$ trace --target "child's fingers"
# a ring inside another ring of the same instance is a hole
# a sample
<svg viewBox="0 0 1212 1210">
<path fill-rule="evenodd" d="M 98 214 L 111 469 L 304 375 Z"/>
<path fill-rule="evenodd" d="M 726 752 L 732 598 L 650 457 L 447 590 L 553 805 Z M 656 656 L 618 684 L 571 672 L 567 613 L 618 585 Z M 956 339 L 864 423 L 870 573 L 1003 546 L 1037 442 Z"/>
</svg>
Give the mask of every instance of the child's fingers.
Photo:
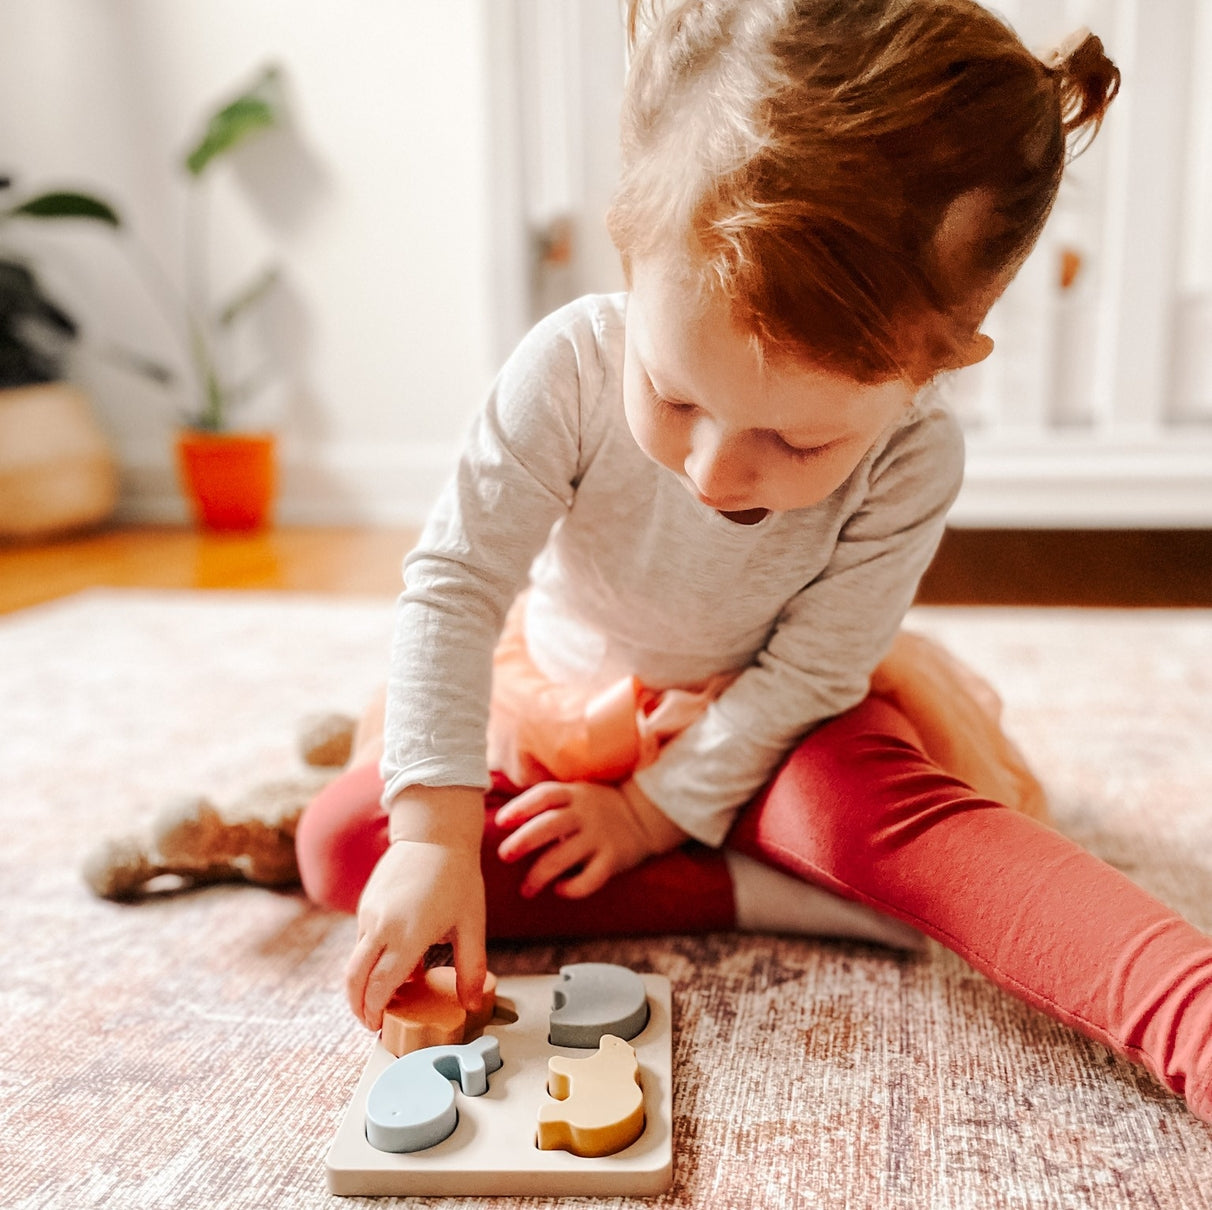
<svg viewBox="0 0 1212 1210">
<path fill-rule="evenodd" d="M 578 830 L 576 818 L 570 813 L 559 810 L 548 810 L 527 821 L 503 839 L 498 847 L 498 855 L 505 863 L 516 861 L 552 844 L 568 838 Z"/>
<path fill-rule="evenodd" d="M 500 827 L 513 827 L 522 824 L 548 810 L 569 805 L 572 797 L 569 787 L 559 782 L 546 782 L 529 788 L 497 810 L 494 818 Z"/>
<path fill-rule="evenodd" d="M 370 936 L 361 936 L 355 946 L 347 966 L 346 979 L 346 987 L 348 1002 L 353 1013 L 358 1020 L 366 1022 L 365 996 L 370 975 L 382 951 L 382 946 L 375 946 Z"/>
<path fill-rule="evenodd" d="M 522 895 L 529 898 L 539 894 L 545 888 L 591 858 L 592 852 L 582 837 L 574 837 L 549 846 L 539 856 L 527 872 L 520 889 Z"/>
<path fill-rule="evenodd" d="M 578 899 L 586 897 L 601 889 L 609 880 L 614 872 L 612 863 L 604 854 L 600 853 L 586 863 L 583 869 L 556 883 L 553 891 L 562 898 Z"/>
<path fill-rule="evenodd" d="M 403 958 L 386 950 L 372 971 L 368 981 L 364 1004 L 365 1012 L 364 1020 L 370 1029 L 377 1030 L 381 1028 L 385 1009 L 399 988 L 411 977 L 421 957 L 413 948 Z"/>
<path fill-rule="evenodd" d="M 381 1026 L 384 1009 L 391 998 L 415 968 L 419 957 L 400 950 L 394 950 L 376 941 L 371 933 L 359 940 L 351 957 L 347 979 L 347 992 L 352 1011 L 369 1029 L 378 1030 Z"/>
<path fill-rule="evenodd" d="M 484 913 L 480 911 L 478 920 L 469 920 L 454 935 L 454 963 L 456 975 L 456 992 L 461 1005 L 470 1013 L 477 1013 L 482 1006 L 484 985 L 487 977 L 487 963 Z"/>
</svg>

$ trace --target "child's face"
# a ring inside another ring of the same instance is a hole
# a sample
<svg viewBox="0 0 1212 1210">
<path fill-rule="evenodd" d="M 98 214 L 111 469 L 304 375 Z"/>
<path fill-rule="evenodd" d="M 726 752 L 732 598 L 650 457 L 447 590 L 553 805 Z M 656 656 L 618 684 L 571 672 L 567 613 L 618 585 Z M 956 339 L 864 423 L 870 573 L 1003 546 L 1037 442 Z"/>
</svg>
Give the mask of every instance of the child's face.
<svg viewBox="0 0 1212 1210">
<path fill-rule="evenodd" d="M 649 457 L 672 472 L 701 503 L 741 523 L 754 523 L 768 512 L 806 507 L 823 501 L 847 479 L 879 436 L 911 403 L 915 389 L 903 381 L 867 385 L 793 361 L 764 361 L 748 335 L 735 327 L 723 299 L 703 299 L 657 260 L 633 261 L 626 324 L 624 404 L 629 427 L 639 446 Z"/>
</svg>

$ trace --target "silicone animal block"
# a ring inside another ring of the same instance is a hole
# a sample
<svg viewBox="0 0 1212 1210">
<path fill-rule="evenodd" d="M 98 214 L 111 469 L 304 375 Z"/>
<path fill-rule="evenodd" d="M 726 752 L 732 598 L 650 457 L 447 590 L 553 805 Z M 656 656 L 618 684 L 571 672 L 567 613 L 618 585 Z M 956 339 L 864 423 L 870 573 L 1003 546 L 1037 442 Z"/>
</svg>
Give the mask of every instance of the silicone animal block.
<svg viewBox="0 0 1212 1210">
<path fill-rule="evenodd" d="M 381 1074 L 369 1092 L 366 1103 L 365 1126 L 367 1142 L 380 1151 L 399 1153 L 418 1151 L 437 1145 L 453 1132 L 459 1120 L 451 1081 L 457 1080 L 464 1095 L 482 1096 L 488 1089 L 488 1074 L 502 1067 L 497 1039 L 487 1036 L 465 1044 L 427 1048 L 394 1060 Z"/>
<path fill-rule="evenodd" d="M 464 1042 L 484 1028 L 494 1016 L 496 977 L 489 972 L 485 983 L 482 1010 L 470 1016 L 457 1001 L 455 969 L 444 966 L 425 971 L 422 977 L 412 980 L 401 987 L 385 1009 L 380 1038 L 390 1053 L 398 1057 L 428 1047 L 451 1045 Z"/>
<path fill-rule="evenodd" d="M 586 1049 L 596 1048 L 606 1033 L 629 1041 L 641 1032 L 648 1021 L 648 1005 L 643 981 L 634 971 L 619 965 L 603 963 L 583 963 L 563 966 L 560 970 L 560 982 L 553 990 L 553 1007 L 549 1021 L 549 1039 L 551 1044 Z"/>
<path fill-rule="evenodd" d="M 596 1053 L 583 1059 L 552 1057 L 548 1064 L 548 1091 L 554 1099 L 541 1104 L 538 1119 L 537 1146 L 542 1150 L 566 1150 L 583 1157 L 599 1157 L 614 1154 L 631 1145 L 643 1132 L 645 1119 L 638 1063 L 634 1049 L 621 1038 L 605 1034 Z"/>
</svg>

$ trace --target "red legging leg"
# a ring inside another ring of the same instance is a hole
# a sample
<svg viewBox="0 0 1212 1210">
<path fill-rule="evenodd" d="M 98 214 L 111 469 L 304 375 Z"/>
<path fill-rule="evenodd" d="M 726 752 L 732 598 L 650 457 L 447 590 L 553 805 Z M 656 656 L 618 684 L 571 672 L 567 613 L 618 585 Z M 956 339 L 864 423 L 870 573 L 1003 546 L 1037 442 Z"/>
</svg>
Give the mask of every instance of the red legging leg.
<svg viewBox="0 0 1212 1210">
<path fill-rule="evenodd" d="M 875 697 L 818 729 L 796 750 L 763 795 L 742 814 L 728 843 L 743 852 L 900 918 L 943 943 L 1012 994 L 1145 1065 L 1203 1119 L 1212 1121 L 1212 940 L 1105 863 L 1050 829 L 978 795 L 927 760 L 906 717 L 885 700 Z"/>
<path fill-rule="evenodd" d="M 495 853 L 505 833 L 495 826 L 494 812 L 512 793 L 503 788 L 489 792 L 481 863 L 486 885 L 488 934 L 494 938 L 563 938 L 727 930 L 735 926 L 735 914 L 731 880 L 721 853 L 698 846 L 687 847 L 618 876 L 597 893 L 582 900 L 563 899 L 548 890 L 533 898 L 523 898 L 519 890 L 529 863 L 504 864 Z M 366 881 L 387 846 L 387 818 L 379 805 L 383 786 L 374 764 L 365 764 L 340 775 L 311 802 L 299 822 L 295 845 L 304 889 L 311 901 L 339 911 L 354 912 Z"/>
</svg>

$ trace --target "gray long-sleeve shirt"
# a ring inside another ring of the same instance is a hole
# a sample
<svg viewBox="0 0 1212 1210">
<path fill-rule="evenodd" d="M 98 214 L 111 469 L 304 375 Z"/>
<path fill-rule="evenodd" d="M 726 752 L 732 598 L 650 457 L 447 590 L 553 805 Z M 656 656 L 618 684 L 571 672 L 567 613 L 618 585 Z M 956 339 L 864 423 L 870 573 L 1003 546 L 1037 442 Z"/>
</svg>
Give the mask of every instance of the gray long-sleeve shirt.
<svg viewBox="0 0 1212 1210">
<path fill-rule="evenodd" d="M 670 473 L 639 450 L 626 424 L 622 401 L 625 295 L 583 297 L 540 322 L 507 362 L 473 427 L 456 474 L 438 501 L 416 548 L 406 559 L 391 662 L 383 769 L 387 804 L 407 785 L 487 785 L 485 738 L 493 649 L 509 605 L 530 579 L 525 632 L 533 660 L 548 676 L 600 687 L 632 673 L 651 688 L 691 687 L 721 672 L 739 673 L 701 718 L 663 749 L 656 762 L 635 775 L 640 788 L 687 833 L 714 845 L 722 841 L 738 808 L 762 786 L 800 736 L 863 698 L 871 672 L 890 644 L 937 544 L 962 476 L 963 444 L 958 424 L 929 389 L 881 436 L 845 482 L 821 504 L 769 515 L 757 525 L 739 525 L 699 503 Z"/>
</svg>

